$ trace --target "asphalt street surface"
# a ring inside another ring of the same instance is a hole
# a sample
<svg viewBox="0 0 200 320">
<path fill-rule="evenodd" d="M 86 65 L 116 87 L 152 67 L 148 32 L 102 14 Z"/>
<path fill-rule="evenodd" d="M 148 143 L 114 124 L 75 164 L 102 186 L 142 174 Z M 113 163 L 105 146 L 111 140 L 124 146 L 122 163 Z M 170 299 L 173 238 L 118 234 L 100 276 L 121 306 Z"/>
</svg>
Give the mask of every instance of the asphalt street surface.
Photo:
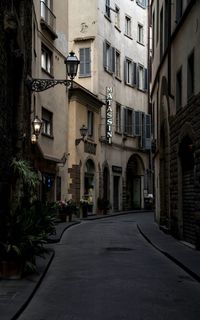
<svg viewBox="0 0 200 320">
<path fill-rule="evenodd" d="M 167 319 L 174 320 L 200 320 L 200 284 L 193 279 L 175 264 L 150 245 L 142 236 L 138 230 L 137 224 L 143 217 L 138 214 L 133 214 L 97 220 L 85 221 L 67 230 L 64 234 L 60 243 L 54 246 L 56 252 L 55 257 L 41 285 L 31 301 L 19 319 L 24 320 L 144 320 L 148 319 L 157 320 Z"/>
</svg>

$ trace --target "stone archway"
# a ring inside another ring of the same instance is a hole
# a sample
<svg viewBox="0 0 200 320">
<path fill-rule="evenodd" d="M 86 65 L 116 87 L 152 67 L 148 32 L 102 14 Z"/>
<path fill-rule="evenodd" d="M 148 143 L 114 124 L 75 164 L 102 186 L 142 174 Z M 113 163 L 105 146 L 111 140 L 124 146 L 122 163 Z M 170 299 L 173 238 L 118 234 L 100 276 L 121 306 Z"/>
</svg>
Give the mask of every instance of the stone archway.
<svg viewBox="0 0 200 320">
<path fill-rule="evenodd" d="M 141 158 L 137 155 L 132 155 L 129 159 L 127 164 L 126 175 L 126 206 L 127 210 L 140 209 L 144 206 L 143 195 L 144 175 L 144 171 L 145 171 L 143 162 Z"/>
</svg>

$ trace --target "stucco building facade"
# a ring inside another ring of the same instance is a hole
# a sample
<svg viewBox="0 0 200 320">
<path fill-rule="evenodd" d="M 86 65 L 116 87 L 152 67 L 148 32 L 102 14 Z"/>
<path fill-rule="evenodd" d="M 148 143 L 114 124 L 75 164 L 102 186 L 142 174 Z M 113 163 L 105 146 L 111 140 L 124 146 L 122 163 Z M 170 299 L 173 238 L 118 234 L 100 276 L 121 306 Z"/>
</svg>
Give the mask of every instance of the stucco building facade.
<svg viewBox="0 0 200 320">
<path fill-rule="evenodd" d="M 199 125 L 200 118 L 199 107 L 200 77 L 198 65 L 200 54 L 200 32 L 199 23 L 200 3 L 197 1 L 186 1 L 175 1 L 172 5 L 170 1 L 151 1 L 150 11 L 151 15 L 152 37 L 152 49 L 151 53 L 152 67 L 151 95 L 153 128 L 153 134 L 155 143 L 154 164 L 155 180 L 154 178 L 156 213 L 156 218 L 160 225 L 167 229 L 175 235 L 185 241 L 194 245 L 199 246 L 199 211 L 200 207 L 199 198 Z"/>
<path fill-rule="evenodd" d="M 97 196 L 110 202 L 110 209 L 117 211 L 144 208 L 144 198 L 145 194 L 151 193 L 149 164 L 151 139 L 151 119 L 148 113 L 147 84 L 147 53 L 148 49 L 147 28 L 147 22 L 148 16 L 147 12 L 146 1 L 107 1 L 103 0 L 95 1 L 90 0 L 74 1 L 68 0 L 69 34 L 69 48 L 73 50 L 80 59 L 80 67 L 76 81 L 82 86 L 86 88 L 102 102 L 100 117 L 100 122 L 95 122 L 95 137 L 98 148 L 98 157 L 91 159 L 91 165 L 96 175 L 96 179 L 91 182 L 91 193 L 98 189 L 98 195 L 94 198 L 97 202 Z M 88 108 L 90 112 L 83 119 L 84 125 L 88 127 L 89 132 L 87 139 L 90 143 L 94 143 L 92 116 L 92 109 Z M 87 193 L 87 179 L 83 179 L 86 159 L 85 157 L 80 167 L 81 185 L 81 194 Z"/>
</svg>

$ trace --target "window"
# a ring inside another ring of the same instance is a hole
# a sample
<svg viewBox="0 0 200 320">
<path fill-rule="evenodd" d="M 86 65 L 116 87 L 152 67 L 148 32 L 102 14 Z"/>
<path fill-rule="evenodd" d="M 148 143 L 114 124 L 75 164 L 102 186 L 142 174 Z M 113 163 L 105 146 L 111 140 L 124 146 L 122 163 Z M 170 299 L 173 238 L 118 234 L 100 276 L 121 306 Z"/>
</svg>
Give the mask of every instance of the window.
<svg viewBox="0 0 200 320">
<path fill-rule="evenodd" d="M 165 32 L 164 33 L 164 48 L 166 49 L 168 45 L 169 37 L 169 16 L 170 4 L 169 0 L 165 0 L 165 17 L 164 28 Z"/>
<path fill-rule="evenodd" d="M 115 73 L 116 77 L 120 79 L 121 75 L 120 60 L 121 60 L 120 58 L 120 54 L 116 49 L 115 54 Z"/>
<path fill-rule="evenodd" d="M 109 19 L 110 17 L 110 0 L 106 0 L 105 3 L 105 14 Z"/>
<path fill-rule="evenodd" d="M 178 23 L 182 15 L 183 11 L 183 0 L 176 0 L 176 22 Z"/>
<path fill-rule="evenodd" d="M 134 62 L 133 62 L 128 58 L 125 59 L 124 72 L 125 80 L 125 84 L 128 84 L 132 86 L 136 86 L 138 81 L 137 74 L 137 64 Z"/>
<path fill-rule="evenodd" d="M 155 12 L 153 12 L 152 19 L 152 58 L 154 56 L 155 48 Z"/>
<path fill-rule="evenodd" d="M 120 133 L 121 133 L 121 105 L 117 103 L 116 106 L 116 131 Z"/>
<path fill-rule="evenodd" d="M 151 115 L 142 113 L 142 134 L 140 138 L 140 147 L 146 150 L 150 150 L 151 148 Z"/>
<path fill-rule="evenodd" d="M 147 89 L 147 69 L 145 69 L 142 65 L 138 65 L 138 89 L 143 90 L 141 91 L 146 91 Z"/>
<path fill-rule="evenodd" d="M 140 111 L 135 111 L 134 114 L 134 135 L 137 136 L 141 136 L 142 130 L 142 112 Z"/>
<path fill-rule="evenodd" d="M 125 35 L 129 36 L 130 38 L 131 36 L 131 18 L 127 16 L 125 16 Z"/>
<path fill-rule="evenodd" d="M 94 113 L 92 111 L 88 111 L 88 125 L 87 123 L 88 131 L 88 137 L 92 137 L 93 136 L 94 120 Z"/>
<path fill-rule="evenodd" d="M 142 25 L 140 24 L 138 24 L 138 42 L 142 44 L 144 43 L 144 29 Z"/>
<path fill-rule="evenodd" d="M 125 61 L 125 83 L 131 85 L 133 85 L 133 76 L 132 78 L 133 72 L 133 62 L 131 60 L 127 59 Z"/>
<path fill-rule="evenodd" d="M 53 134 L 53 113 L 44 108 L 42 108 L 42 113 L 43 129 L 43 134 L 48 135 L 46 136 L 51 136 L 52 138 Z"/>
<path fill-rule="evenodd" d="M 120 28 L 120 10 L 116 5 L 115 7 L 115 25 L 119 30 Z"/>
<path fill-rule="evenodd" d="M 181 107 L 182 103 L 182 69 L 181 69 L 177 72 L 176 81 L 176 108 L 177 112 Z"/>
<path fill-rule="evenodd" d="M 192 96 L 194 93 L 194 52 L 192 52 L 188 58 L 188 63 L 187 68 L 188 66 L 187 75 L 187 94 L 188 98 Z"/>
<path fill-rule="evenodd" d="M 49 73 L 50 75 L 52 72 L 52 53 L 46 46 L 42 45 L 41 54 L 41 65 L 42 69 Z"/>
<path fill-rule="evenodd" d="M 41 15 L 42 19 L 43 17 L 45 21 L 46 20 L 48 13 L 48 9 L 50 9 L 51 4 L 50 0 L 42 0 L 40 3 Z"/>
<path fill-rule="evenodd" d="M 159 0 L 157 0 L 157 6 L 156 17 L 157 15 L 156 20 L 157 20 L 156 23 L 156 43 L 158 43 L 159 35 Z"/>
<path fill-rule="evenodd" d="M 132 109 L 126 108 L 124 110 L 125 115 L 124 116 L 124 133 L 128 134 L 129 135 L 134 135 L 134 129 L 133 125 L 134 121 L 134 113 Z"/>
<path fill-rule="evenodd" d="M 91 49 L 89 48 L 81 48 L 80 51 L 80 69 L 79 75 L 82 76 L 90 76 L 91 74 Z"/>
<path fill-rule="evenodd" d="M 115 48 L 111 47 L 111 45 L 106 41 L 104 42 L 103 51 L 103 62 L 105 70 L 111 73 L 115 72 Z"/>
<path fill-rule="evenodd" d="M 140 6 L 144 8 L 146 8 L 147 4 L 147 1 L 149 0 L 136 0 L 136 3 Z"/>
</svg>

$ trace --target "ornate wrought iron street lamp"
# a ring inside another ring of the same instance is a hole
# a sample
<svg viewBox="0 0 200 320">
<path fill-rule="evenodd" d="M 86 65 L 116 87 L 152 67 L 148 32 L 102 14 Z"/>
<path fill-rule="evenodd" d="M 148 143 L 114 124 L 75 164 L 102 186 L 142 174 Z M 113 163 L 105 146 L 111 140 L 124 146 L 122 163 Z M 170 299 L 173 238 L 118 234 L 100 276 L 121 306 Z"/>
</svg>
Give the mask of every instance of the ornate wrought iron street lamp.
<svg viewBox="0 0 200 320">
<path fill-rule="evenodd" d="M 67 87 L 72 87 L 73 81 L 73 80 L 77 74 L 78 66 L 80 62 L 73 51 L 71 51 L 68 56 L 65 60 L 64 62 L 66 66 L 66 74 L 70 79 L 71 80 L 66 79 L 62 80 L 56 79 L 38 79 L 32 78 L 27 80 L 27 84 L 31 91 L 38 92 L 44 91 L 59 84 L 63 84 Z"/>
<path fill-rule="evenodd" d="M 82 141 L 84 141 L 88 131 L 88 128 L 84 126 L 86 125 L 81 125 L 83 126 L 80 128 L 80 132 L 81 138 L 79 138 L 75 140 L 75 144 L 76 146 Z"/>
</svg>

